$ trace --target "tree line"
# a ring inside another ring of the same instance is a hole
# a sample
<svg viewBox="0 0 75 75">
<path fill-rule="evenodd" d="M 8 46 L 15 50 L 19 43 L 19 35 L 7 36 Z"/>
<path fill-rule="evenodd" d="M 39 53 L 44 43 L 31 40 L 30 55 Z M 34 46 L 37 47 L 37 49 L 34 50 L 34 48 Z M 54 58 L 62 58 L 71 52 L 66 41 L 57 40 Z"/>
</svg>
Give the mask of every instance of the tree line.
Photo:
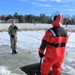
<svg viewBox="0 0 75 75">
<path fill-rule="evenodd" d="M 31 15 L 33 14 L 25 15 L 20 15 L 17 13 L 13 14 L 15 15 L 8 14 L 10 15 L 5 16 L 7 15 L 2 15 L 0 16 L 0 20 L 4 21 L 5 22 L 9 19 L 18 19 L 19 21 L 19 23 L 52 23 L 53 22 L 53 18 L 55 14 L 50 15 L 52 16 L 47 16 L 44 14 L 40 14 L 39 16 Z M 64 15 L 64 24 L 68 23 L 69 24 L 75 24 L 75 16 L 74 14 L 71 18 L 69 15 Z"/>
</svg>

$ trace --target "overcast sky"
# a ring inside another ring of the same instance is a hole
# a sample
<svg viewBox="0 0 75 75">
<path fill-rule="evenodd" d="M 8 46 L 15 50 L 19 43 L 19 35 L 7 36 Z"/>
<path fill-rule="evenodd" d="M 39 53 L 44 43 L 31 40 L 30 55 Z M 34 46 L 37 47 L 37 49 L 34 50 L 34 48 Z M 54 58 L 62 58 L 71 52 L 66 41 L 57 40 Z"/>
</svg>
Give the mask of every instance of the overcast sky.
<svg viewBox="0 0 75 75">
<path fill-rule="evenodd" d="M 58 11 L 60 13 L 64 15 L 66 14 L 71 15 L 71 16 L 75 14 L 75 0 L 0 0 L 0 15 L 3 15 L 1 14 L 6 15 L 12 14 L 10 15 L 12 15 L 16 12 L 19 14 L 26 15 L 30 14 L 37 15 L 37 16 L 41 14 L 43 14 L 48 15 L 48 16 L 53 14 L 54 13 Z"/>
</svg>

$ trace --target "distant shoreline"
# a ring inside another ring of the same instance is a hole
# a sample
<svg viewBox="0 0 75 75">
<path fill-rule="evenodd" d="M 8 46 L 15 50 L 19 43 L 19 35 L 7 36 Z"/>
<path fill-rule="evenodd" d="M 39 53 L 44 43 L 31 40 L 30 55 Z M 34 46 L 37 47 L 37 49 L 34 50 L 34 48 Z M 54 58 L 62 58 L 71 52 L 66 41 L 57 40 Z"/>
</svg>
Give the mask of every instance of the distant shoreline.
<svg viewBox="0 0 75 75">
<path fill-rule="evenodd" d="M 15 23 L 15 25 L 17 25 L 19 29 L 18 31 L 33 31 L 46 30 L 52 27 L 52 24 L 39 23 L 34 23 L 36 24 L 32 23 Z M 3 31 L 7 32 L 8 31 L 8 27 L 12 24 L 10 23 L 0 23 L 0 32 L 4 32 Z M 66 25 L 63 25 L 64 28 L 68 31 L 75 32 L 75 25 L 68 25 L 66 28 Z"/>
</svg>

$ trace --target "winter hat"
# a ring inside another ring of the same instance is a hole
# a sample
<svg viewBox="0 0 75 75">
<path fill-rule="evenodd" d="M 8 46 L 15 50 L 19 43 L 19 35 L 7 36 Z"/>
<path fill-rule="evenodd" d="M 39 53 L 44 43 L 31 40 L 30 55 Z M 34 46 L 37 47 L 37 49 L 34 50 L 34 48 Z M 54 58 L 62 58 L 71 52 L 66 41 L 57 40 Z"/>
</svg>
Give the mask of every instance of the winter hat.
<svg viewBox="0 0 75 75">
<path fill-rule="evenodd" d="M 54 17 L 54 21 L 52 25 L 54 26 L 52 27 L 58 27 L 62 26 L 62 24 L 64 20 L 64 19 L 63 15 L 59 14 L 55 16 Z"/>
</svg>

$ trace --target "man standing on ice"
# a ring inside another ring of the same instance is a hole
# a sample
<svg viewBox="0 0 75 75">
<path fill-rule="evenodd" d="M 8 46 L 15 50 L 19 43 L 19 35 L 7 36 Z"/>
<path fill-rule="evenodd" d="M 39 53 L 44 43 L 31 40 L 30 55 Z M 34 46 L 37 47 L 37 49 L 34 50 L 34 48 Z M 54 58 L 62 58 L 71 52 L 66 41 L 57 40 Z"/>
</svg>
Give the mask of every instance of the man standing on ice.
<svg viewBox="0 0 75 75">
<path fill-rule="evenodd" d="M 8 32 L 10 36 L 10 40 L 12 52 L 12 54 L 16 54 L 17 53 L 16 50 L 17 36 L 17 32 L 18 28 L 15 24 L 14 26 L 15 22 L 13 19 L 12 23 L 13 24 L 9 26 L 8 31 Z"/>
<path fill-rule="evenodd" d="M 62 68 L 61 66 L 63 62 L 65 53 L 66 44 L 68 40 L 67 32 L 66 31 L 62 26 L 63 21 L 64 19 L 63 20 L 63 15 L 59 14 L 54 17 L 54 22 L 52 24 L 53 27 L 46 31 L 46 32 L 43 38 L 42 37 L 42 42 L 40 46 L 38 51 L 40 59 L 41 58 L 43 58 L 44 56 L 43 62 L 42 62 L 40 71 L 41 75 L 48 75 L 48 72 L 49 74 L 51 67 L 52 69 L 52 75 L 60 75 Z"/>
</svg>

